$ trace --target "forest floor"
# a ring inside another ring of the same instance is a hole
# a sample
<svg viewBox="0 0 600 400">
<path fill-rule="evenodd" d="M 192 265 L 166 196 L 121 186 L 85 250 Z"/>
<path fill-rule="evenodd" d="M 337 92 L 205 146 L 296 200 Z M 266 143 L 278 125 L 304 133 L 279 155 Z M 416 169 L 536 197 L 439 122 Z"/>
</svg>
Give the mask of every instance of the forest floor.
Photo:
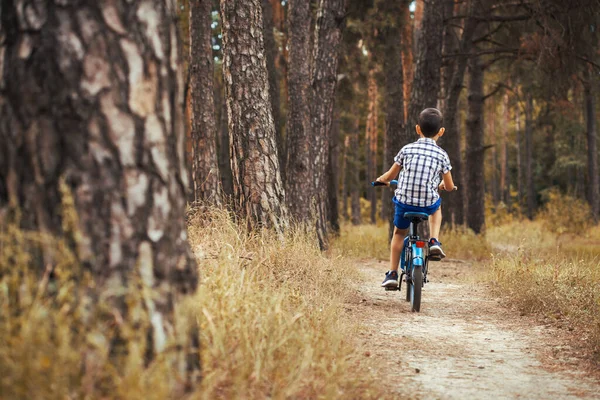
<svg viewBox="0 0 600 400">
<path fill-rule="evenodd" d="M 505 301 L 492 295 L 488 286 L 476 282 L 472 277 L 476 270 L 471 264 L 458 261 L 446 261 L 430 264 L 429 283 L 424 287 L 420 313 L 411 313 L 409 303 L 405 302 L 405 285 L 400 292 L 387 292 L 379 286 L 387 267 L 384 261 L 363 261 L 359 267 L 365 278 L 358 288 L 358 296 L 349 303 L 346 309 L 349 316 L 361 324 L 358 340 L 363 345 L 362 357 L 370 357 L 370 364 L 383 387 L 388 387 L 391 397 L 411 395 L 425 399 L 512 399 L 516 398 L 539 399 L 585 399 L 600 398 L 600 372 L 590 363 L 585 361 L 584 352 L 577 344 L 577 332 L 558 321 L 547 321 L 531 315 L 524 315 L 506 305 Z"/>
</svg>

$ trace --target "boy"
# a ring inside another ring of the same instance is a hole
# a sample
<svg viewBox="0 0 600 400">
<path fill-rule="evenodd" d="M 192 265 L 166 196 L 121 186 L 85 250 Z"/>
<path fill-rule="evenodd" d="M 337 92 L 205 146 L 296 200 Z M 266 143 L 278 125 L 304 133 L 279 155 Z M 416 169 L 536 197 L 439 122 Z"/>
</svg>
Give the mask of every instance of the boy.
<svg viewBox="0 0 600 400">
<path fill-rule="evenodd" d="M 394 232 L 391 243 L 390 268 L 386 275 L 381 287 L 398 287 L 398 267 L 410 221 L 404 218 L 404 212 L 423 212 L 430 215 L 429 222 L 431 237 L 429 243 L 430 255 L 440 259 L 446 257 L 438 240 L 442 220 L 441 205 L 441 199 L 437 190 L 444 190 L 451 191 L 455 189 L 450 170 L 452 169 L 447 153 L 435 143 L 444 134 L 445 130 L 442 126 L 442 115 L 440 111 L 434 108 L 427 108 L 420 113 L 416 127 L 416 132 L 420 138 L 416 141 L 403 147 L 394 159 L 394 163 L 388 171 L 379 177 L 377 181 L 387 184 L 399 174 L 398 184 L 393 201 L 395 203 Z"/>
</svg>

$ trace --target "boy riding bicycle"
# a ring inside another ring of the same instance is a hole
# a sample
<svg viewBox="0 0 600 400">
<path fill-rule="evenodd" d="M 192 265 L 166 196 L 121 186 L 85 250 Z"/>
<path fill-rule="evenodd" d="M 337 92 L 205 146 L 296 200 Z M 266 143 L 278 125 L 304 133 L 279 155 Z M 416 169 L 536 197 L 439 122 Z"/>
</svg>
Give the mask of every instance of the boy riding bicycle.
<svg viewBox="0 0 600 400">
<path fill-rule="evenodd" d="M 429 244 L 429 251 L 432 259 L 440 259 L 446 257 L 438 240 L 442 220 L 441 201 L 438 190 L 444 190 L 451 191 L 455 189 L 450 170 L 452 169 L 447 153 L 435 143 L 444 134 L 445 130 L 442 126 L 442 115 L 440 111 L 434 108 L 427 108 L 420 113 L 416 130 L 420 139 L 403 147 L 394 159 L 394 165 L 376 180 L 389 186 L 389 182 L 399 175 L 398 184 L 393 201 L 395 205 L 394 232 L 391 243 L 390 260 L 390 269 L 386 275 L 381 287 L 398 287 L 398 267 L 410 221 L 404 218 L 404 212 L 422 212 L 431 216 L 429 222 L 431 237 Z"/>
</svg>

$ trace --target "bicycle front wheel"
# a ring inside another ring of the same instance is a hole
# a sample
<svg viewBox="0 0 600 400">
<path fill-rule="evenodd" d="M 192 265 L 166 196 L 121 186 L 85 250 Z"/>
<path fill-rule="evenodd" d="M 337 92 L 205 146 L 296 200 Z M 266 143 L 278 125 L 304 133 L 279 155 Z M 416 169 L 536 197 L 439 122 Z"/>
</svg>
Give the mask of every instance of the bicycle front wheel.
<svg viewBox="0 0 600 400">
<path fill-rule="evenodd" d="M 412 270 L 412 284 L 408 287 L 410 295 L 410 299 L 411 307 L 413 312 L 420 312 L 421 298 L 422 289 L 423 285 L 423 273 L 422 266 L 414 266 Z"/>
</svg>

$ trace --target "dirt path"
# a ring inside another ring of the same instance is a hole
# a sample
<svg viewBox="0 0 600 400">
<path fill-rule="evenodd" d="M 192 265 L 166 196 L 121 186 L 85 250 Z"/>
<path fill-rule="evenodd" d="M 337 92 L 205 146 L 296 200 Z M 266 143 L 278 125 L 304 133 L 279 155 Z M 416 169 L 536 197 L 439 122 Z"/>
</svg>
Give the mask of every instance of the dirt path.
<svg viewBox="0 0 600 400">
<path fill-rule="evenodd" d="M 600 382 L 587 377 L 577 365 L 578 361 L 568 356 L 573 354 L 564 347 L 564 334 L 560 336 L 555 328 L 542 325 L 531 317 L 521 316 L 501 305 L 480 286 L 463 282 L 471 266 L 462 263 L 446 262 L 432 264 L 429 283 L 424 287 L 421 313 L 411 313 L 409 304 L 404 301 L 404 284 L 401 292 L 386 292 L 378 286 L 386 269 L 386 264 L 374 261 L 361 264 L 361 270 L 368 280 L 359 288 L 360 298 L 349 307 L 350 314 L 361 321 L 364 328 L 359 334 L 364 347 L 364 356 L 371 357 L 383 385 L 389 386 L 391 392 L 407 394 L 409 387 L 415 388 L 420 397 L 426 399 L 585 399 L 600 398 Z"/>
</svg>

